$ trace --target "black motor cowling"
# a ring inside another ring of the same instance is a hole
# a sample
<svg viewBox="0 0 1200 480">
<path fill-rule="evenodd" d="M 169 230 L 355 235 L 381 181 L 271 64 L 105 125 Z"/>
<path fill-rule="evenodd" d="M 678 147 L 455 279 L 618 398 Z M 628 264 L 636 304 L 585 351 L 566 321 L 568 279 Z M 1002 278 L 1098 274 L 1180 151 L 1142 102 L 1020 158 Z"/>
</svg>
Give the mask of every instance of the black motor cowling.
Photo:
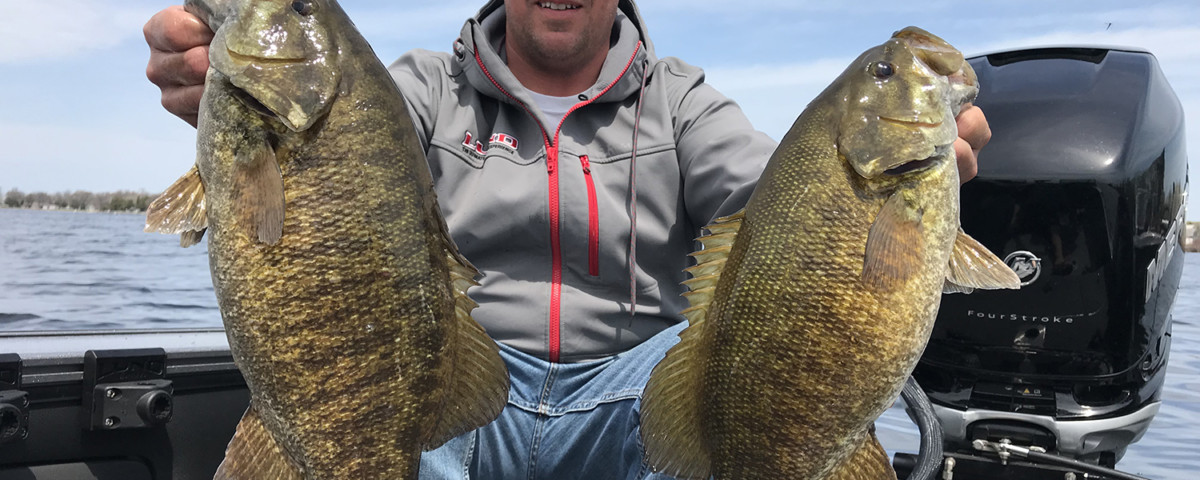
<svg viewBox="0 0 1200 480">
<path fill-rule="evenodd" d="M 1111 466 L 1142 433 L 1157 409 L 1170 343 L 1171 311 L 1184 263 L 1181 242 L 1188 182 L 1182 107 L 1151 53 L 1132 49 L 1063 47 L 1008 51 L 970 58 L 982 88 L 977 101 L 989 120 L 994 137 L 980 154 L 978 178 L 962 186 L 962 223 L 965 230 L 1002 258 L 1020 275 L 1024 286 L 1018 291 L 978 291 L 969 295 L 944 295 L 930 343 L 914 374 L 937 407 L 946 432 L 948 451 L 969 451 L 972 439 L 1004 439 Z"/>
</svg>

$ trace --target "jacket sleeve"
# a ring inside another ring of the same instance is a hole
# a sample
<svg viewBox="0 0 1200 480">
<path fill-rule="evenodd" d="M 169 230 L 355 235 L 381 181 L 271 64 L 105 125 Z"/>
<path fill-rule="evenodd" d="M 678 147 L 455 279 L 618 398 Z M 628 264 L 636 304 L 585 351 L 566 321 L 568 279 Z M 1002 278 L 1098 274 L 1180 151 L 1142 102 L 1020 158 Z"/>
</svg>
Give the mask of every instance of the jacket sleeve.
<svg viewBox="0 0 1200 480">
<path fill-rule="evenodd" d="M 699 69 L 676 62 L 667 66 L 670 75 L 680 82 L 675 92 L 679 95 L 674 114 L 674 124 L 677 154 L 683 178 L 683 192 L 685 205 L 691 221 L 696 225 L 707 225 L 717 218 L 737 212 L 745 206 L 766 164 L 777 144 L 766 134 L 754 129 L 739 106 L 704 81 L 704 73 Z"/>
<path fill-rule="evenodd" d="M 404 97 L 423 149 L 427 153 L 436 121 L 436 114 L 440 110 L 439 103 L 443 98 L 450 67 L 449 54 L 416 49 L 404 54 L 387 68 Z"/>
</svg>

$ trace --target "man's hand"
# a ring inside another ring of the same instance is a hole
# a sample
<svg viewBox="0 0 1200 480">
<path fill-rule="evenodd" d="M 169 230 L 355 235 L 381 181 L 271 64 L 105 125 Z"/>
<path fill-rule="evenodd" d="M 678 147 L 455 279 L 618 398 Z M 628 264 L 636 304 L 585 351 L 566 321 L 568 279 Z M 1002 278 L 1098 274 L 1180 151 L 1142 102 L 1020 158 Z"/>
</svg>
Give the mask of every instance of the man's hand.
<svg viewBox="0 0 1200 480">
<path fill-rule="evenodd" d="M 144 25 L 144 35 L 151 52 L 146 72 L 148 79 L 161 89 L 163 108 L 196 127 L 199 105 L 209 64 L 208 55 L 208 46 L 213 37 L 213 32 L 198 18 L 185 11 L 182 6 L 172 6 L 157 13 Z"/>
<path fill-rule="evenodd" d="M 961 184 L 975 177 L 978 171 L 977 158 L 978 152 L 987 144 L 991 137 L 991 131 L 982 110 L 968 103 L 961 111 L 956 119 L 959 137 L 954 144 Z"/>
</svg>

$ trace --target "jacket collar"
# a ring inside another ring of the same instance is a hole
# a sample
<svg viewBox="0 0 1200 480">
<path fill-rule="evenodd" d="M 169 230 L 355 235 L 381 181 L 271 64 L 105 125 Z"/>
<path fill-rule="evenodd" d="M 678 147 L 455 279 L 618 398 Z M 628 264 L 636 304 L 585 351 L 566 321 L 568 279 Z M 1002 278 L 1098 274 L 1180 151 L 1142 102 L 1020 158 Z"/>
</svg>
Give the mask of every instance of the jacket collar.
<svg viewBox="0 0 1200 480">
<path fill-rule="evenodd" d="M 532 109 L 533 102 L 527 91 L 509 70 L 501 54 L 505 39 L 505 11 L 502 0 L 490 0 L 476 15 L 466 21 L 454 48 L 455 57 L 473 87 L 484 94 L 512 103 L 521 103 Z M 632 0 L 620 0 L 613 35 L 614 40 L 596 83 L 581 94 L 600 102 L 621 101 L 638 92 L 641 86 L 644 69 L 656 60 L 641 16 Z"/>
</svg>

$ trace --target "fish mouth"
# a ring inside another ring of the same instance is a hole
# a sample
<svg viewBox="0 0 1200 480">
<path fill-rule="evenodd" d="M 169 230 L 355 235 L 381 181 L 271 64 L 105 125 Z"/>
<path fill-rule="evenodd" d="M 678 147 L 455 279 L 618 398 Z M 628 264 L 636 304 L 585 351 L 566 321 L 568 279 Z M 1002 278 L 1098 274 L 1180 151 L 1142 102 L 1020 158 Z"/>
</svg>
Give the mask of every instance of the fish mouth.
<svg viewBox="0 0 1200 480">
<path fill-rule="evenodd" d="M 889 169 L 884 171 L 884 175 L 893 176 L 897 176 L 916 171 L 928 168 L 934 165 L 937 160 L 937 157 L 931 157 L 926 159 L 907 162 L 898 166 Z"/>
<path fill-rule="evenodd" d="M 281 57 L 271 58 L 239 53 L 231 49 L 226 48 L 226 51 L 232 61 L 245 64 L 271 64 L 284 65 L 299 64 L 308 60 L 304 58 Z"/>
<path fill-rule="evenodd" d="M 888 169 L 883 172 L 884 175 L 891 176 L 898 176 L 931 168 L 939 164 L 942 160 L 946 158 L 948 153 L 952 153 L 952 145 L 944 145 L 936 148 L 934 156 L 923 159 L 906 162 Z"/>
<path fill-rule="evenodd" d="M 238 88 L 232 88 L 232 96 L 244 104 L 243 105 L 265 117 L 278 119 L 280 116 L 265 105 L 244 89 Z"/>
<path fill-rule="evenodd" d="M 909 121 L 883 116 L 877 116 L 881 120 L 890 123 L 907 127 L 918 128 L 933 128 L 940 127 L 943 122 L 939 121 L 938 122 L 922 121 L 918 120 L 914 121 Z"/>
</svg>

